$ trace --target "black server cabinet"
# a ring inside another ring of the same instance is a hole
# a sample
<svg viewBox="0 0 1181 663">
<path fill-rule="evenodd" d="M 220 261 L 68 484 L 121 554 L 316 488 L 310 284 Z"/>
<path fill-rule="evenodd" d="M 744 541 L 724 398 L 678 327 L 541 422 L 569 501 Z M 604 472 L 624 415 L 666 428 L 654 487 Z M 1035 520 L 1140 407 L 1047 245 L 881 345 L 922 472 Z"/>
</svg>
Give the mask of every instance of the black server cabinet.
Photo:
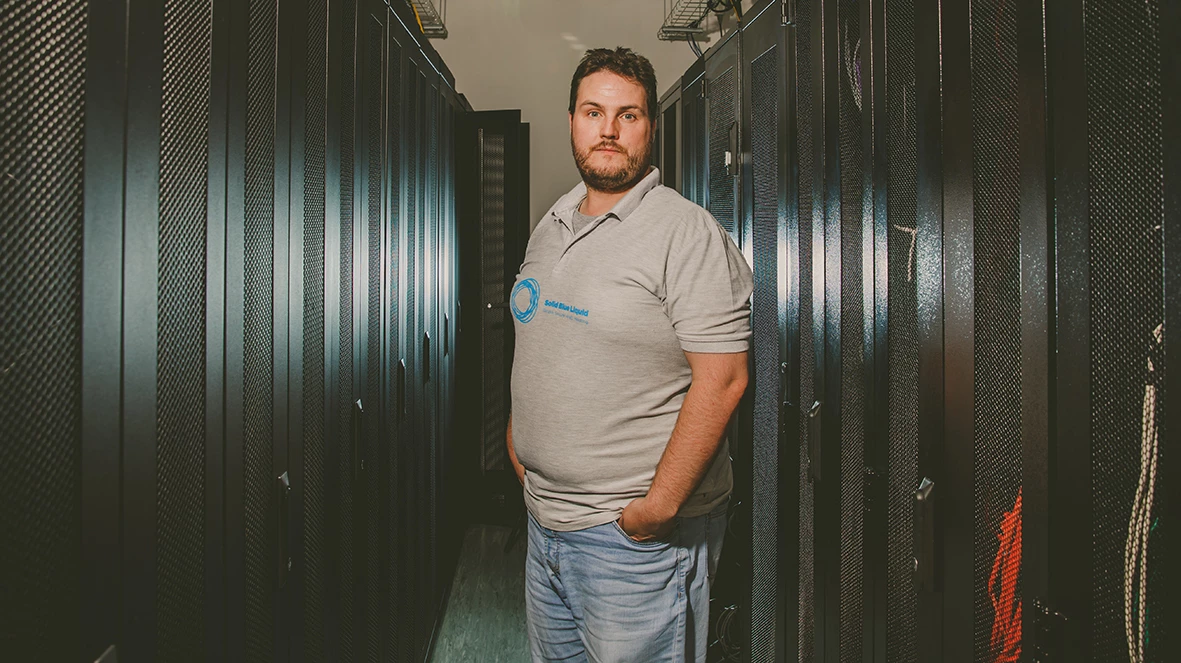
<svg viewBox="0 0 1181 663">
<path fill-rule="evenodd" d="M 1022 92 L 1040 101 L 1030 131 L 1040 139 L 1041 153 L 1022 152 L 1022 186 L 1031 180 L 1039 185 L 1022 210 L 1022 226 L 1033 244 L 1023 255 L 1023 269 L 1040 281 L 1056 274 L 1051 290 L 1022 293 L 1049 328 L 1024 327 L 1042 347 L 1029 347 L 1030 358 L 1051 365 L 1049 382 L 1027 382 L 1037 396 L 1037 424 L 1027 440 L 1027 519 L 1023 573 L 1025 644 L 1036 655 L 1088 661 L 1163 661 L 1177 650 L 1178 588 L 1176 527 L 1168 527 L 1177 517 L 1177 408 L 1165 405 L 1177 383 L 1179 285 L 1178 123 L 1172 108 L 1179 98 L 1178 71 L 1181 48 L 1169 35 L 1178 18 L 1177 3 L 1152 1 L 1048 4 L 1043 18 L 1024 11 L 1020 24 L 1044 25 L 1044 33 L 1021 27 Z"/>
<path fill-rule="evenodd" d="M 476 519 L 511 525 L 524 516 L 521 491 L 507 455 L 505 435 L 510 413 L 510 381 L 514 342 L 509 296 L 522 261 L 529 236 L 527 126 L 520 122 L 520 110 L 465 113 L 458 136 L 460 221 L 460 296 L 465 315 L 460 402 L 478 404 L 478 416 L 465 417 L 464 437 L 471 449 L 463 455 L 470 460 L 464 473 L 478 498 Z"/>
<path fill-rule="evenodd" d="M 742 87 L 741 33 L 735 30 L 705 55 L 701 80 L 686 90 L 701 90 L 694 116 L 694 151 L 686 152 L 693 160 L 695 187 L 701 203 L 731 236 L 749 262 L 753 263 L 749 235 L 749 226 L 743 216 L 740 121 L 743 110 Z M 749 647 L 751 590 L 752 496 L 753 450 L 751 433 L 753 400 L 749 389 L 728 432 L 727 448 L 733 461 L 734 491 L 730 500 L 728 534 L 718 566 L 718 577 L 713 586 L 710 622 L 718 634 L 711 656 L 724 656 L 732 652 L 747 652 Z"/>
<path fill-rule="evenodd" d="M 1176 575 L 1164 560 L 1175 553 L 1170 523 L 1176 468 L 1169 453 L 1168 356 L 1175 325 L 1177 222 L 1177 125 L 1164 109 L 1178 99 L 1178 47 L 1162 36 L 1178 9 L 1151 2 L 1040 4 L 819 1 L 761 4 L 747 12 L 741 31 L 742 224 L 734 231 L 755 267 L 753 401 L 747 414 L 757 471 L 736 481 L 736 496 L 749 489 L 750 523 L 738 512 L 727 545 L 729 559 L 748 557 L 758 577 L 745 598 L 727 586 L 717 596 L 750 608 L 750 623 L 732 617 L 751 648 L 726 651 L 744 660 L 875 661 L 1156 660 L 1173 649 Z M 681 79 L 683 191 L 718 215 L 730 209 L 717 176 L 716 83 L 729 42 L 722 42 Z M 776 495 L 779 547 L 769 554 L 771 496 Z M 783 452 L 770 462 L 767 434 L 779 428 Z M 774 49 L 784 97 L 773 93 L 771 60 Z M 787 30 L 773 35 L 776 9 Z"/>
<path fill-rule="evenodd" d="M 683 75 L 681 80 L 682 134 L 681 157 L 682 171 L 681 181 L 682 185 L 681 193 L 687 199 L 703 207 L 706 207 L 706 167 L 708 156 L 708 144 L 709 134 L 706 123 L 706 106 L 704 76 L 705 59 L 697 59 Z"/>
<path fill-rule="evenodd" d="M 405 210 L 425 210 L 402 197 L 404 49 L 422 54 L 440 95 L 451 94 L 452 79 L 431 48 L 406 29 L 408 10 L 378 2 L 303 0 L 198 3 L 170 0 L 162 3 L 60 3 L 50 10 L 28 3 L 12 8 L 4 40 L 21 46 L 4 53 L 5 70 L 19 74 L 4 89 L 4 264 L 4 420 L 15 443 L 5 445 L 4 521 L 12 535 L 3 555 L 5 597 L 2 644 L 8 656 L 30 660 L 95 660 L 109 650 L 124 661 L 402 659 L 420 658 L 432 624 L 408 625 L 399 582 L 413 576 L 396 553 L 411 537 L 403 525 L 409 501 L 400 494 L 401 394 L 402 317 Z M 434 188 L 434 238 L 454 233 L 453 190 Z M 421 150 L 444 149 L 455 114 L 440 114 Z M 456 266 L 440 246 L 424 247 L 438 272 Z M 435 323 L 447 339 L 451 307 L 440 293 Z M 442 430 L 453 398 L 444 390 L 434 408 Z M 430 160 L 446 182 L 454 161 L 437 155 Z M 397 646 L 418 638 L 418 654 L 401 656 Z"/>
<path fill-rule="evenodd" d="M 660 101 L 659 116 L 655 118 L 658 124 L 657 148 L 654 152 L 654 163 L 661 171 L 662 184 L 683 193 L 681 160 L 682 156 L 681 146 L 683 141 L 682 135 L 683 125 L 681 103 L 681 93 L 680 80 L 664 93 Z"/>
<path fill-rule="evenodd" d="M 750 467 L 735 473 L 736 484 L 744 474 L 749 482 L 747 532 L 749 542 L 727 542 L 749 547 L 748 602 L 750 616 L 738 622 L 745 628 L 739 641 L 746 643 L 746 657 L 753 661 L 780 660 L 797 646 L 799 539 L 792 534 L 798 530 L 799 475 L 798 438 L 798 348 L 799 273 L 792 268 L 799 263 L 799 220 L 788 200 L 788 192 L 796 190 L 788 157 L 791 136 L 787 126 L 791 113 L 787 82 L 794 62 L 790 52 L 786 16 L 777 3 L 746 14 L 742 25 L 740 135 L 742 224 L 747 233 L 755 285 L 752 301 L 752 405 L 745 429 L 749 431 L 745 455 Z"/>
</svg>

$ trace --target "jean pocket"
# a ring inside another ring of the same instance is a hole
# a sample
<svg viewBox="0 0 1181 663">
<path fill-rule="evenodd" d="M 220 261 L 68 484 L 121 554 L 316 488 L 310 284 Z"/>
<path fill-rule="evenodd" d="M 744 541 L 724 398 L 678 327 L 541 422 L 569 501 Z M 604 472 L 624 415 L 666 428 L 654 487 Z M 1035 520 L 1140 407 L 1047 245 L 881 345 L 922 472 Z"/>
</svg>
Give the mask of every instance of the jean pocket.
<svg viewBox="0 0 1181 663">
<path fill-rule="evenodd" d="M 659 549 L 668 546 L 670 542 L 662 539 L 647 541 L 637 541 L 630 536 L 621 528 L 618 519 L 611 522 L 613 529 L 622 539 L 632 546 L 645 549 Z"/>
</svg>

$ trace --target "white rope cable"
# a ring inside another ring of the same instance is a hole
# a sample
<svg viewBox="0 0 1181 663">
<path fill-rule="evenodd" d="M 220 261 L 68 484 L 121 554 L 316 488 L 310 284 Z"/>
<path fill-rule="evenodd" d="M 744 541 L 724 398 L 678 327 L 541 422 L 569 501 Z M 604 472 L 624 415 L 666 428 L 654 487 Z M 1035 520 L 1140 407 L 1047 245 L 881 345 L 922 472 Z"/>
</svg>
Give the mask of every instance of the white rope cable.
<svg viewBox="0 0 1181 663">
<path fill-rule="evenodd" d="M 1163 343 L 1163 324 L 1154 329 L 1152 349 L 1148 359 L 1148 378 L 1146 382 L 1142 413 L 1141 470 L 1131 515 L 1125 549 L 1124 617 L 1130 663 L 1145 663 L 1144 649 L 1146 632 L 1148 567 L 1148 549 L 1152 518 L 1152 507 L 1155 491 L 1157 465 L 1159 456 L 1159 427 L 1156 419 L 1157 399 L 1157 368 L 1152 360 L 1156 349 Z"/>
</svg>

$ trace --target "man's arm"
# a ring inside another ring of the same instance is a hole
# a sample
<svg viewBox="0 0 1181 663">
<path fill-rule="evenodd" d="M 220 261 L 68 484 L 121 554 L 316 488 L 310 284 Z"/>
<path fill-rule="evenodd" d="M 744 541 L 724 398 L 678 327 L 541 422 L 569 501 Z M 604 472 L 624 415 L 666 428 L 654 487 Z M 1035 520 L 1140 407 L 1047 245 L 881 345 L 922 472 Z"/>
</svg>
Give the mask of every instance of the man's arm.
<svg viewBox="0 0 1181 663">
<path fill-rule="evenodd" d="M 516 475 L 523 487 L 524 481 L 524 468 L 519 462 L 516 456 L 513 445 L 512 428 L 512 416 L 510 412 L 506 433 L 506 442 L 508 454 Z"/>
<path fill-rule="evenodd" d="M 652 484 L 646 497 L 636 499 L 625 508 L 619 524 L 630 535 L 638 540 L 657 538 L 666 534 L 678 511 L 696 488 L 712 463 L 728 424 L 744 393 L 748 382 L 748 353 L 711 354 L 685 352 L 692 371 L 692 383 L 686 395 L 673 432 L 660 461 Z"/>
</svg>

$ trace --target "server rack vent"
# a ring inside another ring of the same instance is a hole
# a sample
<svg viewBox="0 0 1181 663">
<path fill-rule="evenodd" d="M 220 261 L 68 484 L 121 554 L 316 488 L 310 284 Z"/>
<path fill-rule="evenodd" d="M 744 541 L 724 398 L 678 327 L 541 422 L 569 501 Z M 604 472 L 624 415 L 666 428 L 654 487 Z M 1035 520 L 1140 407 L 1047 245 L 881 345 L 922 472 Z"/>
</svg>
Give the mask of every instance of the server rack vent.
<svg viewBox="0 0 1181 663">
<path fill-rule="evenodd" d="M 167 0 L 164 6 L 164 48 L 160 155 L 157 395 L 157 615 L 156 656 L 162 660 L 180 660 L 204 648 L 205 423 L 205 355 L 207 183 L 212 11 L 206 4 Z"/>
</svg>

